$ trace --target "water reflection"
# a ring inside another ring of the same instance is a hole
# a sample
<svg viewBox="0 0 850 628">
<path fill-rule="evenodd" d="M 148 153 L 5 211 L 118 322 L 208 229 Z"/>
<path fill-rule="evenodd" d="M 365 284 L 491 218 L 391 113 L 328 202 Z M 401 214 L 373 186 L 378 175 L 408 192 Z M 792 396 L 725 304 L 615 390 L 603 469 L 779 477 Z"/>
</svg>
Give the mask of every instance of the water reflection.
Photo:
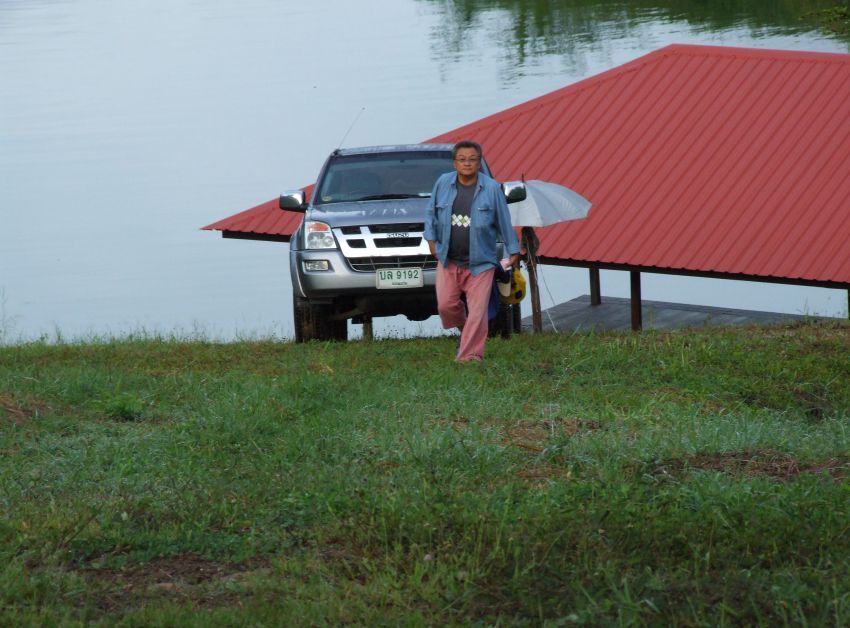
<svg viewBox="0 0 850 628">
<path fill-rule="evenodd" d="M 697 33 L 708 33 L 733 29 L 749 31 L 751 37 L 799 34 L 819 28 L 818 13 L 835 6 L 835 0 L 738 0 L 730 2 L 706 2 L 702 0 L 638 0 L 626 3 L 619 1 L 593 0 L 550 1 L 546 0 L 418 0 L 439 7 L 440 23 L 434 30 L 434 39 L 441 58 L 457 62 L 479 45 L 480 32 L 495 45 L 507 70 L 503 75 L 512 80 L 522 76 L 526 67 L 540 57 L 552 55 L 564 57 L 574 67 L 583 65 L 581 57 L 587 51 L 635 36 L 640 27 L 650 24 L 684 23 Z M 850 35 L 844 34 L 843 39 L 850 42 Z"/>
</svg>

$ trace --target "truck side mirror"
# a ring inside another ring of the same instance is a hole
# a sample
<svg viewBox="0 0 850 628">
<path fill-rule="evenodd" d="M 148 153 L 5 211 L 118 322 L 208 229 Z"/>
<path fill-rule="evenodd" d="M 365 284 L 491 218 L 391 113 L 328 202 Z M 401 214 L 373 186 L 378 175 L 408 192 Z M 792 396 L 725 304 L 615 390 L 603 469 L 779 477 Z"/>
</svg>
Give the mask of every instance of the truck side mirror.
<svg viewBox="0 0 850 628">
<path fill-rule="evenodd" d="M 506 203 L 510 204 L 513 203 L 525 200 L 527 197 L 527 191 L 523 181 L 511 181 L 501 184 L 505 195 Z"/>
<path fill-rule="evenodd" d="M 280 195 L 279 204 L 280 209 L 290 211 L 305 212 L 306 210 L 305 195 L 303 190 L 289 190 Z"/>
</svg>

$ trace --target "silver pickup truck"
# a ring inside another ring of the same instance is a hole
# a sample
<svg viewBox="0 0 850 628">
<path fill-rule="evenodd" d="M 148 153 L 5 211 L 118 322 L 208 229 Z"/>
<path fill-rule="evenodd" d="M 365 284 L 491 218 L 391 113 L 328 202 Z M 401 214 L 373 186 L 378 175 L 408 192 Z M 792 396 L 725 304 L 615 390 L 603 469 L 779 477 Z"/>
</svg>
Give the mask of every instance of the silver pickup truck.
<svg viewBox="0 0 850 628">
<path fill-rule="evenodd" d="M 280 209 L 305 212 L 304 218 L 290 241 L 290 270 L 293 288 L 295 335 L 297 343 L 312 340 L 346 340 L 348 319 L 356 323 L 370 322 L 372 317 L 404 315 L 411 320 L 423 320 L 437 313 L 435 290 L 435 261 L 423 236 L 425 212 L 433 186 L 438 176 L 453 169 L 451 153 L 452 145 L 418 144 L 334 150 L 320 172 L 309 203 L 304 190 L 289 191 L 280 196 Z M 510 334 L 519 319 L 518 307 L 503 305 L 491 326 L 491 333 Z M 525 197 L 521 183 L 504 184 L 509 203 Z M 491 175 L 488 165 L 482 161 L 482 171 Z"/>
</svg>

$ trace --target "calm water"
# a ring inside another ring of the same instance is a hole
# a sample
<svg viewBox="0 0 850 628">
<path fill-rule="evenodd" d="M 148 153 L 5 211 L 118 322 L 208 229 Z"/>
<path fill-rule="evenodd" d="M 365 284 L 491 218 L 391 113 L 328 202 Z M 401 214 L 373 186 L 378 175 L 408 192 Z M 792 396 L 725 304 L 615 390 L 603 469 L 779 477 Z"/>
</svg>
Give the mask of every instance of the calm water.
<svg viewBox="0 0 850 628">
<path fill-rule="evenodd" d="M 612 67 L 670 43 L 699 43 L 848 52 L 848 43 L 800 26 L 798 2 L 734 2 L 738 13 L 706 8 L 702 2 L 570 2 L 407 0 L 228 1 L 154 0 L 115 3 L 104 0 L 0 0 L 0 343 L 45 336 L 50 339 L 118 335 L 139 331 L 203 335 L 218 339 L 260 335 L 293 336 L 286 244 L 224 240 L 216 233 L 199 231 L 201 226 L 276 196 L 282 189 L 310 183 L 328 152 L 337 146 L 359 112 L 361 116 L 345 140 L 347 146 L 418 141 Z M 644 298 L 779 311 L 839 315 L 846 312 L 846 292 L 645 275 Z M 586 270 L 545 269 L 544 307 L 587 292 Z M 411 324 L 400 318 L 375 322 L 378 334 L 440 333 L 436 319 Z M 603 272 L 603 295 L 628 296 L 626 273 Z"/>
</svg>

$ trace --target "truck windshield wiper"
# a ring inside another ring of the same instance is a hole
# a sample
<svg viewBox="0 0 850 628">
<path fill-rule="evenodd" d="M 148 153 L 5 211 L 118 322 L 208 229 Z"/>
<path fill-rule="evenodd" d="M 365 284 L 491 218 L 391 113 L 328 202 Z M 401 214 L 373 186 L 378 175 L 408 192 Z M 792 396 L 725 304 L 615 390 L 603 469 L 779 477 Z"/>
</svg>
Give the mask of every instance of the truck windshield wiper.
<svg viewBox="0 0 850 628">
<path fill-rule="evenodd" d="M 367 195 L 356 200 L 360 201 L 392 199 L 420 198 L 422 195 L 417 194 L 388 193 L 384 194 Z"/>
</svg>

